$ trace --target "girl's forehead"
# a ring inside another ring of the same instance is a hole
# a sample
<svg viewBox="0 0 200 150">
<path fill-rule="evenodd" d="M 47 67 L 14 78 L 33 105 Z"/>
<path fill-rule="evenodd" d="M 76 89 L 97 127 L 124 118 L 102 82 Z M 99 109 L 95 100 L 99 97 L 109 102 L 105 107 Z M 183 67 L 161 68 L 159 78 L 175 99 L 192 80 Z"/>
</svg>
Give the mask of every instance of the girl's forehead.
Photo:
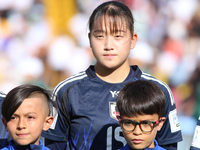
<svg viewBox="0 0 200 150">
<path fill-rule="evenodd" d="M 124 18 L 116 17 L 100 16 L 94 21 L 94 23 L 92 29 L 93 31 L 98 30 L 108 31 L 113 32 L 120 30 L 124 30 L 124 32 L 127 28 L 127 24 Z"/>
</svg>

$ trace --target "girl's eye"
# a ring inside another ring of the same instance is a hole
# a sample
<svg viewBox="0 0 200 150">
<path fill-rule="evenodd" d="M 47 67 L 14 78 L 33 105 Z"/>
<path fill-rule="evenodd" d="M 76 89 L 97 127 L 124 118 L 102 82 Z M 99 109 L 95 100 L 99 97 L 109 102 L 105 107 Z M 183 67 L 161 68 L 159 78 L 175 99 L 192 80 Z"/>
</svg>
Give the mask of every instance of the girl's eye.
<svg viewBox="0 0 200 150">
<path fill-rule="evenodd" d="M 123 33 L 122 32 L 118 32 L 116 33 L 115 34 L 115 38 L 119 39 L 123 37 Z"/>
<path fill-rule="evenodd" d="M 96 38 L 103 38 L 103 35 L 96 35 Z"/>
<path fill-rule="evenodd" d="M 121 38 L 123 36 L 119 35 L 114 36 L 117 38 Z"/>
</svg>

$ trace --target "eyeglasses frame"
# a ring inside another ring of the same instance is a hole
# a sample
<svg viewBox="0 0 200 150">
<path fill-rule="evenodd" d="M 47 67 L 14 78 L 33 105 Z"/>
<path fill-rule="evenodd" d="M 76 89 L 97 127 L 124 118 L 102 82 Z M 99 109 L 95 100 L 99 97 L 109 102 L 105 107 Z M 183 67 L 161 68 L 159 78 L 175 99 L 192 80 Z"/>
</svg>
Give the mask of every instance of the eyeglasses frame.
<svg viewBox="0 0 200 150">
<path fill-rule="evenodd" d="M 118 117 L 118 119 L 120 123 L 121 124 L 122 124 L 123 131 L 124 130 L 128 132 L 133 132 L 138 124 L 140 129 L 143 133 L 148 133 L 152 132 L 155 127 L 162 121 L 162 118 L 161 118 L 157 121 L 156 122 L 152 121 L 147 121 L 153 123 L 153 127 L 152 127 L 151 131 L 143 131 L 143 130 L 140 124 L 145 121 L 137 122 L 136 121 L 129 119 L 125 119 L 123 120 Z M 134 129 L 130 131 L 125 130 L 123 126 L 123 122 L 126 121 L 127 121 L 127 120 L 135 123 L 136 124 Z"/>
</svg>

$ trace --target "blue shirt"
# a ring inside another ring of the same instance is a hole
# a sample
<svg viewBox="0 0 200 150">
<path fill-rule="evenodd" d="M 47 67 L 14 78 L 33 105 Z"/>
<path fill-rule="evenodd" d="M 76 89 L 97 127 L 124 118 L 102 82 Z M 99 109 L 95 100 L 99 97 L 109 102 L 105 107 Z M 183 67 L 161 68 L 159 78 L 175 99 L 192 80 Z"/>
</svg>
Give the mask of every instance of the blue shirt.
<svg viewBox="0 0 200 150">
<path fill-rule="evenodd" d="M 1 117 L 2 119 L 2 115 L 1 115 L 0 116 L 0 148 L 6 147 L 4 146 L 8 145 L 9 142 L 8 137 L 9 139 L 9 134 L 6 130 L 3 123 Z M 6 95 L 4 93 L 0 92 L 0 114 L 1 114 L 1 111 L 2 104 L 4 99 Z"/>
<path fill-rule="evenodd" d="M 42 141 L 40 139 L 40 144 L 39 145 L 31 144 L 27 146 L 15 146 L 13 142 L 13 140 L 12 140 L 8 143 L 10 144 L 6 147 L 5 147 L 2 149 L 0 150 L 50 150 L 50 149 L 44 146 L 43 145 Z"/>
<path fill-rule="evenodd" d="M 146 148 L 143 150 L 167 150 L 159 146 L 156 140 L 154 140 L 155 146 L 154 148 Z M 128 144 L 126 144 L 126 146 L 120 149 L 117 150 L 130 150 L 130 148 Z"/>
<path fill-rule="evenodd" d="M 165 95 L 166 100 L 166 104 L 165 115 L 166 119 L 162 128 L 157 134 L 156 139 L 160 145 L 165 145 L 169 144 L 176 143 L 182 140 L 181 132 L 177 116 L 175 103 L 170 89 L 165 83 L 155 78 L 150 75 L 143 72 L 136 66 L 130 67 L 130 72 L 127 78 L 121 83 L 109 83 L 102 80 L 95 74 L 94 66 L 90 66 L 87 70 L 79 73 L 61 82 L 56 86 L 54 90 L 54 94 L 58 97 L 57 101 L 60 105 L 58 115 L 54 119 L 54 123 L 48 131 L 42 133 L 42 136 L 46 138 L 54 141 L 66 143 L 69 149 L 73 150 L 76 149 L 97 149 L 99 150 L 112 149 L 116 150 L 126 145 L 126 141 L 123 136 L 123 134 L 118 121 L 116 117 L 116 99 L 119 92 L 125 85 L 126 83 L 138 80 L 148 80 L 156 83 L 163 91 Z"/>
</svg>

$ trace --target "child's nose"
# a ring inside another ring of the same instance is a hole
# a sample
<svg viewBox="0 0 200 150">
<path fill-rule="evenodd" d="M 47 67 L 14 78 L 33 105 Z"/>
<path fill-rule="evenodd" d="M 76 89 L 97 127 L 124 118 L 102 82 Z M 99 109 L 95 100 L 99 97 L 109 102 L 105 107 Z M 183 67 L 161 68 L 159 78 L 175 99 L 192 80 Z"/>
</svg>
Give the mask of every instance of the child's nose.
<svg viewBox="0 0 200 150">
<path fill-rule="evenodd" d="M 141 134 L 142 132 L 142 131 L 139 124 L 138 123 L 135 127 L 134 131 L 132 132 L 135 134 Z"/>
<path fill-rule="evenodd" d="M 18 129 L 21 129 L 26 128 L 26 123 L 25 119 L 21 118 L 20 117 L 18 124 Z"/>
</svg>

